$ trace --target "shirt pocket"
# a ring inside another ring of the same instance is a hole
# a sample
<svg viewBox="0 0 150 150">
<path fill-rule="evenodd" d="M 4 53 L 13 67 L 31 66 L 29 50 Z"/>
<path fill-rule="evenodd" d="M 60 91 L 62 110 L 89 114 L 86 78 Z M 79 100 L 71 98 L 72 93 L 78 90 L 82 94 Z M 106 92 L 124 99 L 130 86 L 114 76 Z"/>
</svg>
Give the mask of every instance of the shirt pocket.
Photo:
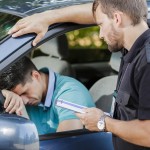
<svg viewBox="0 0 150 150">
<path fill-rule="evenodd" d="M 117 117 L 116 117 L 117 119 L 126 120 L 132 120 L 136 118 L 137 116 L 137 110 L 131 107 L 129 107 L 129 101 L 131 97 L 132 96 L 128 93 L 124 91 L 119 91 L 116 98 L 116 103 L 118 104 L 117 107 Z"/>
<path fill-rule="evenodd" d="M 118 91 L 116 98 L 116 102 L 120 105 L 122 106 L 126 106 L 128 103 L 130 98 L 130 94 L 124 91 Z"/>
</svg>

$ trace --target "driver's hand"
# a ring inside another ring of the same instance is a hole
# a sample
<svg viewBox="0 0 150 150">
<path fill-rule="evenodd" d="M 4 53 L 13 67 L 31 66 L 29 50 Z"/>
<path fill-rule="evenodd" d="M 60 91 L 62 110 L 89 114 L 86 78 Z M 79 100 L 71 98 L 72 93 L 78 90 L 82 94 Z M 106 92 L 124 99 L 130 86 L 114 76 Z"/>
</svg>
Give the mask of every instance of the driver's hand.
<svg viewBox="0 0 150 150">
<path fill-rule="evenodd" d="M 6 90 L 2 90 L 2 94 L 4 95 L 5 99 L 4 105 L 5 111 L 11 114 L 15 112 L 16 114 L 21 116 L 23 113 L 24 104 L 21 97 L 13 92 Z"/>
</svg>

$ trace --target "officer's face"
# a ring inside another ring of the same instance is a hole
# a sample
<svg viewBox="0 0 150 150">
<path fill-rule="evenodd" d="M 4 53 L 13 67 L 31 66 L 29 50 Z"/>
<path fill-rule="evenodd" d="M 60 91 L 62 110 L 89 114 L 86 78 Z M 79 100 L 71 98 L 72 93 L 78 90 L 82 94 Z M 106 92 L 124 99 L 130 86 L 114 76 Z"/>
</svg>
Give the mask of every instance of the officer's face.
<svg viewBox="0 0 150 150">
<path fill-rule="evenodd" d="M 100 31 L 99 36 L 100 38 L 105 40 L 105 41 L 108 45 L 108 49 L 112 52 L 121 51 L 119 50 L 123 48 L 123 36 L 119 30 L 116 25 L 116 21 L 115 23 L 114 19 L 110 18 L 105 14 L 101 11 L 101 9 L 100 4 L 97 8 L 95 15 L 95 18 L 98 26 L 100 27 Z"/>
</svg>

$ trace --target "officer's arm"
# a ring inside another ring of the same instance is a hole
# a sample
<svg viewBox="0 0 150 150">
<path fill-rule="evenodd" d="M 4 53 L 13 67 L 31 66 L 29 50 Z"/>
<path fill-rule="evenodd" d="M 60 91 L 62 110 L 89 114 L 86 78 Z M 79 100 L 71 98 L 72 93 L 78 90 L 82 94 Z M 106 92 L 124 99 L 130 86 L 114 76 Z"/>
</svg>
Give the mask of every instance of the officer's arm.
<svg viewBox="0 0 150 150">
<path fill-rule="evenodd" d="M 150 147 L 150 120 L 140 120 L 124 121 L 116 120 L 108 117 L 104 120 L 106 121 L 106 127 L 107 131 L 111 132 L 121 138 L 131 143 L 147 147 Z"/>
<path fill-rule="evenodd" d="M 83 126 L 80 120 L 76 119 L 72 119 L 70 120 L 65 120 L 61 122 L 60 123 L 57 129 L 57 132 L 66 131 L 80 129 L 84 128 L 83 127 Z"/>
<path fill-rule="evenodd" d="M 11 36 L 15 37 L 20 36 L 24 34 L 31 33 L 36 33 L 37 35 L 33 42 L 34 47 L 39 41 L 40 41 L 47 31 L 49 26 L 50 25 L 55 23 L 66 22 L 72 22 L 82 24 L 94 24 L 95 22 L 93 18 L 92 7 L 92 3 L 88 4 L 78 5 L 62 8 L 63 9 L 58 9 L 46 11 L 42 13 L 35 14 L 24 18 L 18 21 L 8 33 L 13 35 Z"/>
<path fill-rule="evenodd" d="M 46 16 L 49 23 L 50 24 L 58 22 L 72 22 L 82 24 L 94 24 L 95 22 L 94 17 L 93 19 L 92 7 L 92 3 L 87 4 L 77 5 L 72 6 L 59 9 L 47 11 L 42 14 Z"/>
</svg>

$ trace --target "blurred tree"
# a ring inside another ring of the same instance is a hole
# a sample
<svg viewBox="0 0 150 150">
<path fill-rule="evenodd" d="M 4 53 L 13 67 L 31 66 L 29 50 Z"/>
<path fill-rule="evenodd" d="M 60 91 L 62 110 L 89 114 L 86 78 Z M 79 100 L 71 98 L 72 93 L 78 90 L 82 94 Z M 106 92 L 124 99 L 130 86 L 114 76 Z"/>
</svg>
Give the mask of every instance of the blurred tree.
<svg viewBox="0 0 150 150">
<path fill-rule="evenodd" d="M 66 34 L 68 39 L 69 48 L 72 49 L 88 49 L 86 48 L 91 49 L 107 49 L 107 45 L 104 41 L 99 38 L 99 28 L 97 27 L 94 27 L 90 28 L 86 28 L 81 30 L 77 30 L 70 32 Z"/>
<path fill-rule="evenodd" d="M 70 53 L 69 61 L 72 63 L 76 63 L 91 62 L 98 62 L 103 61 L 101 62 L 108 61 L 109 61 L 110 57 L 110 53 L 108 50 L 107 45 L 103 40 L 99 38 L 99 27 L 95 26 L 96 27 L 93 27 L 77 30 L 69 32 L 66 35 L 68 40 L 68 44 Z"/>
</svg>

